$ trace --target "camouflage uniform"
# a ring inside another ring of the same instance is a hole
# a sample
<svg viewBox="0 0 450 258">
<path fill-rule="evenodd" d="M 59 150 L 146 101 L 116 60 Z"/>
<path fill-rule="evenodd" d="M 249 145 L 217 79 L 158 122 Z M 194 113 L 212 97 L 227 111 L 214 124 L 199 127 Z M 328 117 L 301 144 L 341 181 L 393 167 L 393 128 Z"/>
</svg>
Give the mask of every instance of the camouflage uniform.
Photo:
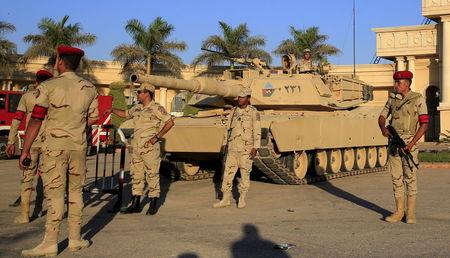
<svg viewBox="0 0 450 258">
<path fill-rule="evenodd" d="M 391 93 L 387 102 L 380 115 L 386 118 L 390 115 L 390 123 L 395 129 L 403 140 L 408 143 L 412 140 L 418 129 L 419 121 L 419 116 L 423 115 L 427 115 L 427 107 L 424 97 L 418 93 L 409 91 L 404 98 L 399 94 Z M 404 209 L 405 184 L 406 186 L 406 193 L 408 200 L 413 199 L 415 200 L 417 193 L 417 170 L 414 165 L 410 168 L 406 160 L 401 158 L 393 149 L 391 145 L 389 145 L 389 167 L 392 179 L 394 196 L 398 205 L 396 206 Z M 411 150 L 411 153 L 416 164 L 418 163 L 418 150 L 415 144 Z"/>
<path fill-rule="evenodd" d="M 15 219 L 15 223 L 29 223 L 29 210 L 31 194 L 33 189 L 33 180 L 37 171 L 37 166 L 41 155 L 42 137 L 43 129 L 45 125 L 43 123 L 38 135 L 34 141 L 30 150 L 31 160 L 31 164 L 23 172 L 21 183 L 21 214 Z M 31 113 L 36 101 L 35 95 L 36 90 L 25 92 L 20 100 L 13 120 L 11 126 L 8 138 L 8 144 L 15 144 L 17 137 L 18 129 L 21 122 L 26 117 L 27 124 L 30 121 Z M 34 216 L 38 215 L 37 213 L 42 209 L 43 195 L 43 186 L 41 177 L 38 174 L 38 181 L 36 187 L 36 196 Z"/>
<path fill-rule="evenodd" d="M 304 56 L 301 60 L 298 68 L 300 73 L 306 73 L 316 71 L 317 69 L 313 64 L 312 59 L 305 59 L 305 57 Z M 305 53 L 311 54 L 311 50 L 307 48 L 303 50 L 303 54 L 307 54 Z"/>
<path fill-rule="evenodd" d="M 311 72 L 317 69 L 315 67 L 313 64 L 311 59 L 307 60 L 305 59 L 301 59 L 299 67 L 299 72 Z"/>
<path fill-rule="evenodd" d="M 50 235 L 57 238 L 64 213 L 64 199 L 66 188 L 66 182 L 68 182 L 68 202 L 69 250 L 73 244 L 77 245 L 81 240 L 80 233 L 82 221 L 82 211 L 83 207 L 82 190 L 85 181 L 86 171 L 86 133 L 87 119 L 92 120 L 98 119 L 97 88 L 90 82 L 78 76 L 73 72 L 65 72 L 59 76 L 44 82 L 39 86 L 36 95 L 36 105 L 33 111 L 33 118 L 40 119 L 46 118 L 45 131 L 43 135 L 44 141 L 42 148 L 42 161 L 39 167 L 43 181 L 45 194 L 48 202 L 48 209 L 46 227 L 46 237 Z"/>
<path fill-rule="evenodd" d="M 162 126 L 171 119 L 171 117 L 162 106 L 153 101 L 146 106 L 139 104 L 126 111 L 126 119 L 132 119 L 134 124 L 134 134 L 132 142 L 132 157 L 130 170 L 132 177 L 132 192 L 133 196 L 143 196 L 146 181 L 149 189 L 148 197 L 153 198 L 159 197 L 160 193 L 160 183 L 159 172 L 161 157 L 160 144 L 158 142 L 153 145 L 148 141 L 157 134 Z"/>
<path fill-rule="evenodd" d="M 229 200 L 233 184 L 233 180 L 239 168 L 241 177 L 239 181 L 238 188 L 240 195 L 240 200 L 238 206 L 241 202 L 241 208 L 245 207 L 244 200 L 250 186 L 250 174 L 252 167 L 253 161 L 250 157 L 250 152 L 253 148 L 257 150 L 260 146 L 261 136 L 261 129 L 260 116 L 256 108 L 250 105 L 245 108 L 234 107 L 230 113 L 227 125 L 227 132 L 225 136 L 225 142 L 228 146 L 227 150 L 221 189 L 225 198 L 220 202 L 214 205 L 214 207 L 221 207 L 229 205 Z M 220 205 L 224 203 L 228 205 Z M 246 94 L 241 95 L 246 96 Z"/>
</svg>

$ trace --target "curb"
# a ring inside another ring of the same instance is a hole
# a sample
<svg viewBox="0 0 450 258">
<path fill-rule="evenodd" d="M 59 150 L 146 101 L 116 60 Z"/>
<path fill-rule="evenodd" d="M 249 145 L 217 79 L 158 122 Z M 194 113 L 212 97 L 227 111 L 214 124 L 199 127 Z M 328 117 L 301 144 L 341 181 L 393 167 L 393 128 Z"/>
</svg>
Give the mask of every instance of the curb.
<svg viewBox="0 0 450 258">
<path fill-rule="evenodd" d="M 450 170 L 450 162 L 420 162 L 419 168 L 449 168 Z"/>
</svg>

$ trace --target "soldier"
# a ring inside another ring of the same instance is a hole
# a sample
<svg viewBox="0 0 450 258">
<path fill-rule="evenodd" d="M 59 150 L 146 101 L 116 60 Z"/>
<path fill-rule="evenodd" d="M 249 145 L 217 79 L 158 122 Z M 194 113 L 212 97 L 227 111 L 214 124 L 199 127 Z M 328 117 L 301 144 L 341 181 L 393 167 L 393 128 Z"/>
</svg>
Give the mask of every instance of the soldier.
<svg viewBox="0 0 450 258">
<path fill-rule="evenodd" d="M 313 65 L 311 57 L 311 53 L 310 49 L 304 49 L 303 53 L 303 57 L 300 62 L 299 68 L 299 72 L 302 73 L 310 73 L 316 71 L 316 67 Z"/>
<path fill-rule="evenodd" d="M 391 135 L 386 127 L 386 119 L 390 116 L 390 124 L 398 133 L 407 145 L 403 150 L 412 154 L 415 163 L 418 163 L 418 151 L 416 143 L 425 133 L 428 127 L 428 119 L 426 102 L 424 98 L 421 94 L 411 91 L 410 86 L 412 81 L 413 75 L 410 71 L 398 71 L 392 76 L 395 81 L 394 92 L 390 93 L 389 98 L 379 117 L 378 123 L 384 137 L 391 137 Z M 397 222 L 402 220 L 405 214 L 405 192 L 404 183 L 406 186 L 407 205 L 406 214 L 406 222 L 411 224 L 416 222 L 415 209 L 416 205 L 417 185 L 417 170 L 414 166 L 410 167 L 407 161 L 396 153 L 390 144 L 389 153 L 389 166 L 393 184 L 393 188 L 396 205 L 396 211 L 391 215 L 384 219 L 389 222 Z"/>
<path fill-rule="evenodd" d="M 86 174 L 86 127 L 92 125 L 98 118 L 97 88 L 90 82 L 78 76 L 74 72 L 78 67 L 84 52 L 80 49 L 63 45 L 58 47 L 55 68 L 60 75 L 41 84 L 36 91 L 36 101 L 26 133 L 24 147 L 20 158 L 19 165 L 22 169 L 24 159 L 30 156 L 29 152 L 31 144 L 36 137 L 42 122 L 45 118 L 44 143 L 42 147 L 42 161 L 39 168 L 44 185 L 44 190 L 48 205 L 48 211 L 44 239 L 39 245 L 32 249 L 22 251 L 22 255 L 26 257 L 41 256 L 55 256 L 58 252 L 58 237 L 61 221 L 63 219 L 66 182 L 68 182 L 68 225 L 69 251 L 75 251 L 86 248 L 90 245 L 89 241 L 82 239 L 80 233 L 82 222 L 82 210 L 83 206 L 82 189 Z"/>
<path fill-rule="evenodd" d="M 20 207 L 20 214 L 15 218 L 14 223 L 23 224 L 29 223 L 30 198 L 33 187 L 33 180 L 36 173 L 42 145 L 42 136 L 43 130 L 40 130 L 38 136 L 32 145 L 30 150 L 31 160 L 30 166 L 23 170 L 21 182 Z M 8 138 L 7 151 L 7 155 L 10 157 L 14 155 L 15 151 L 15 143 L 17 138 L 18 128 L 21 122 L 25 118 L 28 123 L 30 120 L 32 110 L 35 104 L 35 89 L 29 88 L 29 91 L 24 94 L 21 98 L 18 105 L 17 110 L 14 116 Z M 36 189 L 36 194 L 35 207 L 31 218 L 37 218 L 42 211 L 43 193 L 43 187 L 42 180 L 38 174 Z M 36 85 L 37 85 L 46 80 L 53 77 L 53 74 L 45 70 L 39 70 L 36 74 Z"/>
<path fill-rule="evenodd" d="M 160 182 L 159 171 L 161 159 L 160 143 L 161 137 L 169 131 L 173 127 L 174 123 L 171 117 L 162 106 L 154 101 L 155 86 L 145 83 L 136 91 L 139 104 L 128 110 L 111 109 L 111 111 L 118 116 L 133 120 L 134 126 L 134 133 L 132 143 L 132 157 L 130 170 L 132 178 L 132 203 L 125 209 L 121 213 L 137 213 L 141 211 L 140 206 L 141 196 L 144 194 L 145 182 L 149 188 L 148 195 L 150 202 L 146 215 L 154 215 L 158 212 L 157 203 L 160 193 Z"/>
<path fill-rule="evenodd" d="M 227 131 L 224 142 L 227 146 L 223 177 L 221 189 L 223 194 L 223 199 L 212 206 L 215 208 L 226 207 L 230 205 L 231 193 L 234 176 L 239 168 L 241 176 L 238 187 L 240 194 L 238 204 L 238 208 L 244 208 L 246 205 L 245 199 L 250 185 L 250 173 L 252 168 L 253 160 L 257 153 L 257 149 L 260 147 L 261 133 L 260 117 L 256 108 L 250 105 L 251 88 L 243 88 L 238 97 L 238 106 L 233 108 L 230 113 L 227 125 Z"/>
</svg>

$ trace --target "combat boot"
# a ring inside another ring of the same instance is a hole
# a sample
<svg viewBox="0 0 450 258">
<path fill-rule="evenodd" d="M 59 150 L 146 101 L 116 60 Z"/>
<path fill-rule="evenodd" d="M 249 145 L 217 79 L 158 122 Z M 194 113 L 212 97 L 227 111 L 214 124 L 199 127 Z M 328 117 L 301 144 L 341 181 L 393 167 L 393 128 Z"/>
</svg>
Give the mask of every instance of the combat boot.
<svg viewBox="0 0 450 258">
<path fill-rule="evenodd" d="M 88 247 L 90 246 L 90 241 L 82 239 L 81 236 L 81 225 L 76 223 L 73 223 L 69 222 L 68 233 L 69 243 L 68 248 L 70 252 L 74 252 Z"/>
<path fill-rule="evenodd" d="M 405 212 L 405 208 L 404 197 L 400 197 L 395 199 L 396 203 L 396 211 L 391 215 L 385 218 L 385 221 L 390 222 L 398 222 L 402 220 L 404 216 Z"/>
<path fill-rule="evenodd" d="M 241 208 L 245 208 L 246 206 L 245 197 L 246 199 L 246 195 L 247 193 L 245 192 L 244 192 L 240 193 L 240 194 L 238 202 L 238 206 L 236 207 Z"/>
<path fill-rule="evenodd" d="M 32 249 L 22 251 L 22 256 L 25 257 L 36 257 L 43 256 L 52 257 L 57 255 L 58 253 L 58 246 L 57 244 L 58 232 L 54 231 L 55 232 L 46 232 L 44 238 L 44 239 L 39 245 Z"/>
<path fill-rule="evenodd" d="M 139 213 L 141 211 L 140 206 L 140 200 L 141 196 L 136 196 L 135 194 L 132 199 L 132 203 L 125 209 L 120 212 L 123 213 L 127 214 L 131 213 Z"/>
<path fill-rule="evenodd" d="M 69 243 L 68 248 L 70 252 L 74 252 L 83 249 L 88 248 L 90 245 L 90 241 L 84 239 L 76 240 L 69 239 Z"/>
<path fill-rule="evenodd" d="M 14 223 L 19 224 L 25 224 L 29 223 L 29 198 L 24 198 L 24 196 L 22 196 L 20 206 L 20 214 L 14 219 Z"/>
<path fill-rule="evenodd" d="M 415 210 L 416 206 L 416 196 L 408 196 L 407 199 L 407 206 L 406 219 L 406 223 L 411 224 L 415 224 L 416 222 Z"/>
<path fill-rule="evenodd" d="M 158 209 L 157 204 L 158 199 L 157 197 L 154 197 L 150 198 L 150 201 L 148 211 L 147 210 L 146 215 L 155 215 L 157 213 Z"/>
<path fill-rule="evenodd" d="M 231 192 L 227 192 L 223 194 L 223 196 L 222 200 L 214 204 L 213 203 L 213 208 L 220 208 L 230 206 L 231 202 L 230 200 L 231 198 Z"/>
</svg>

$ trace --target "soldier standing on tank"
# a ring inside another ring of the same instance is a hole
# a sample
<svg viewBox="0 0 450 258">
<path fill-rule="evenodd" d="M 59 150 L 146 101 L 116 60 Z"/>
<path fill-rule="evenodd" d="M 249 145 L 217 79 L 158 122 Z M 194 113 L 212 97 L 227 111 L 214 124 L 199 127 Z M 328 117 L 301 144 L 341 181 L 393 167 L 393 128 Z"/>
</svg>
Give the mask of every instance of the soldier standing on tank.
<svg viewBox="0 0 450 258">
<path fill-rule="evenodd" d="M 212 206 L 218 208 L 230 206 L 231 202 L 231 192 L 235 175 L 239 168 L 241 177 L 239 182 L 238 189 L 240 194 L 238 202 L 238 208 L 244 208 L 246 205 L 245 199 L 250 186 L 250 173 L 252 168 L 253 160 L 257 153 L 258 148 L 260 147 L 261 135 L 261 127 L 260 116 L 256 108 L 250 105 L 251 88 L 243 88 L 238 97 L 238 105 L 231 110 L 227 125 L 227 130 L 224 143 L 227 145 L 226 158 L 224 166 L 223 178 L 221 188 L 223 195 L 223 199 Z"/>
<path fill-rule="evenodd" d="M 33 180 L 36 174 L 40 155 L 41 154 L 42 138 L 43 129 L 41 129 L 36 139 L 33 143 L 30 150 L 31 160 L 31 164 L 23 171 L 21 180 L 20 209 L 20 214 L 15 218 L 14 223 L 21 224 L 29 223 L 30 220 L 29 215 L 31 194 L 33 189 Z M 30 87 L 28 92 L 24 93 L 20 100 L 12 122 L 9 134 L 6 152 L 9 157 L 13 156 L 15 152 L 15 143 L 17 139 L 19 125 L 24 118 L 28 123 L 30 120 L 32 109 L 34 108 L 36 97 L 35 98 L 36 89 Z M 33 211 L 32 218 L 37 218 L 41 212 L 44 195 L 43 190 L 43 185 L 41 177 L 38 175 L 37 179 L 35 207 Z M 53 74 L 46 70 L 40 70 L 36 72 L 35 80 L 37 86 L 44 81 L 53 77 Z"/>
<path fill-rule="evenodd" d="M 386 127 L 386 120 L 390 115 L 390 120 L 389 124 L 395 129 L 407 145 L 403 150 L 412 154 L 415 163 L 418 164 L 418 150 L 416 144 L 419 139 L 424 135 L 428 127 L 428 121 L 429 121 L 425 99 L 421 94 L 411 91 L 410 86 L 412 81 L 413 75 L 410 71 L 400 71 L 393 74 L 393 78 L 395 81 L 394 92 L 390 93 L 389 98 L 379 117 L 378 123 L 382 133 L 386 137 L 392 137 L 389 131 Z M 405 184 L 406 186 L 406 222 L 410 224 L 416 223 L 415 209 L 416 207 L 417 183 L 417 169 L 413 166 L 409 166 L 408 162 L 395 151 L 389 144 L 389 166 L 393 184 L 393 189 L 396 206 L 396 211 L 391 215 L 384 219 L 389 222 L 397 222 L 402 220 L 405 214 Z"/>
<path fill-rule="evenodd" d="M 55 256 L 58 252 L 58 236 L 60 229 L 60 225 L 64 215 L 66 183 L 68 184 L 68 236 L 69 242 L 68 247 L 69 251 L 75 251 L 86 248 L 90 245 L 89 241 L 82 239 L 80 233 L 82 222 L 82 211 L 83 207 L 82 190 L 86 174 L 86 127 L 92 125 L 98 118 L 97 88 L 90 82 L 76 75 L 74 71 L 78 68 L 81 59 L 84 54 L 83 50 L 69 46 L 62 45 L 57 48 L 55 68 L 59 75 L 41 84 L 38 88 L 36 94 L 36 104 L 33 109 L 30 121 L 26 132 L 24 146 L 20 157 L 19 166 L 23 169 L 23 161 L 30 156 L 30 148 L 39 131 L 43 120 L 45 119 L 44 143 L 42 147 L 42 160 L 39 167 L 44 186 L 44 190 L 48 205 L 48 211 L 44 239 L 39 245 L 32 249 L 22 251 L 22 255 L 26 257 L 43 256 Z"/>
<path fill-rule="evenodd" d="M 145 182 L 149 188 L 148 195 L 150 202 L 146 215 L 153 215 L 157 213 L 158 209 L 157 202 L 160 195 L 160 182 L 159 171 L 161 159 L 160 143 L 161 137 L 169 131 L 173 127 L 174 123 L 171 117 L 162 106 L 154 101 L 155 86 L 145 83 L 136 91 L 139 104 L 128 110 L 111 109 L 111 111 L 118 116 L 133 120 L 134 127 L 134 131 L 132 143 L 132 155 L 130 172 L 132 177 L 132 202 L 127 208 L 121 211 L 123 213 L 138 213 L 142 209 L 140 208 L 141 196 L 144 194 Z"/>
<path fill-rule="evenodd" d="M 311 57 L 311 50 L 307 48 L 308 49 L 304 49 L 302 58 L 300 61 L 299 68 L 299 72 L 302 73 L 310 73 L 316 71 L 316 67 L 313 65 Z"/>
</svg>

